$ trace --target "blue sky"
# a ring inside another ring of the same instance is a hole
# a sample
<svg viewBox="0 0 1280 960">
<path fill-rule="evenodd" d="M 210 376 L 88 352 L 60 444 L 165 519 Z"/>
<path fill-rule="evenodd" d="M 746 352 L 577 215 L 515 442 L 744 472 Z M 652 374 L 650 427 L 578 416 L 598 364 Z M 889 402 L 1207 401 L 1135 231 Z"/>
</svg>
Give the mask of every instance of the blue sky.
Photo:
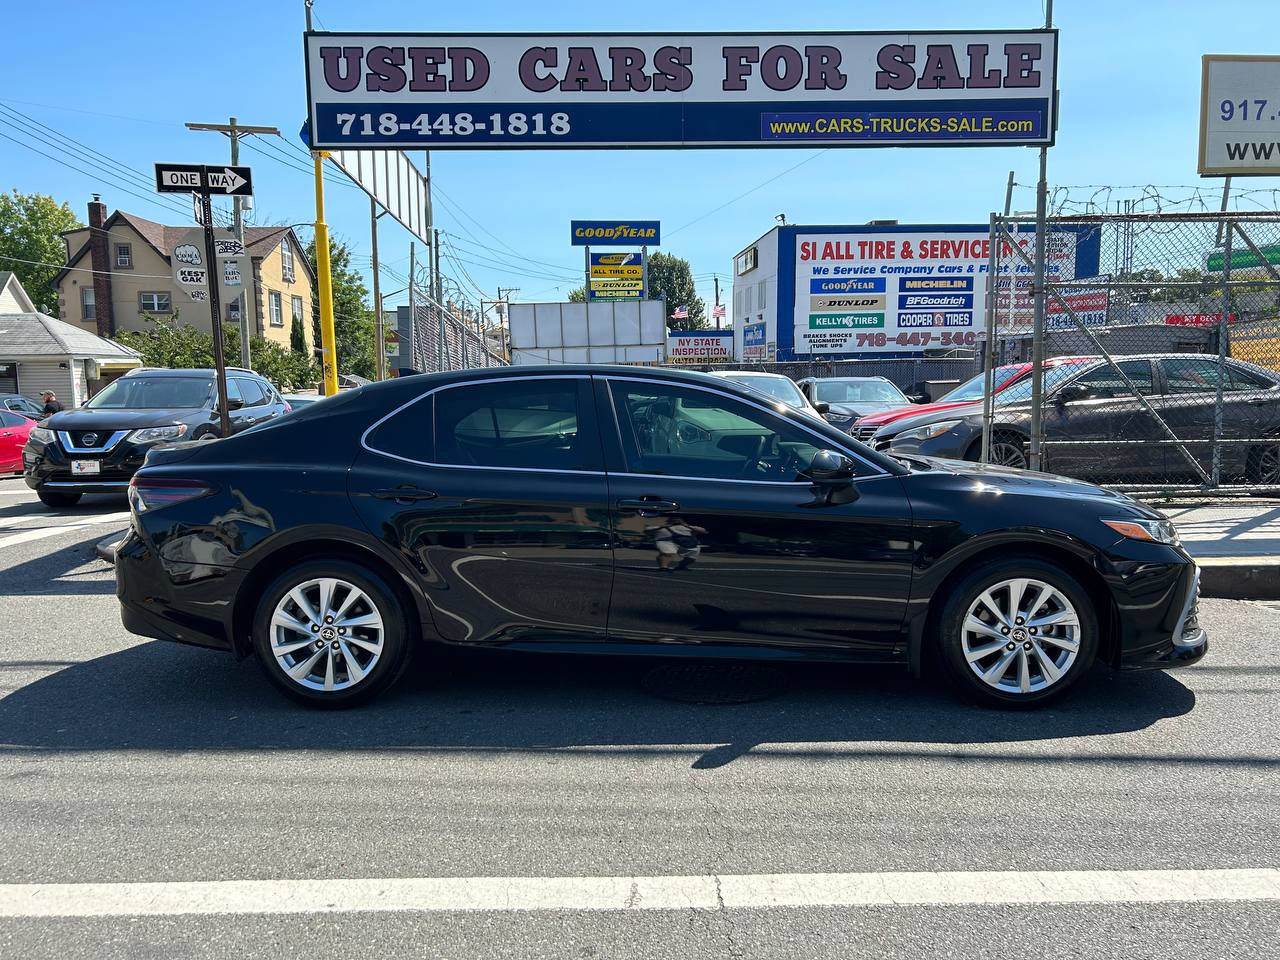
<svg viewBox="0 0 1280 960">
<path fill-rule="evenodd" d="M 145 185 L 155 160 L 224 162 L 226 138 L 185 130 L 183 121 L 223 121 L 234 113 L 242 122 L 278 126 L 290 141 L 245 147 L 240 161 L 254 166 L 257 223 L 304 222 L 315 217 L 308 158 L 295 136 L 305 111 L 301 48 L 302 0 L 227 0 L 205 5 L 158 0 L 49 0 L 6 5 L 6 55 L 0 62 L 0 102 L 99 152 L 77 156 L 26 137 L 28 143 L 84 169 L 78 173 L 13 142 L 14 127 L 0 122 L 0 189 L 43 192 L 68 201 L 82 218 L 90 193 L 101 192 L 108 205 L 169 223 L 185 223 L 183 203 L 168 206 Z M 1034 184 L 1036 153 L 1027 147 L 986 149 L 860 150 L 438 152 L 431 159 L 437 189 L 436 222 L 448 236 L 461 269 L 491 298 L 497 285 L 520 287 L 519 299 L 559 299 L 580 281 L 582 254 L 569 246 L 569 219 L 633 217 L 662 220 L 665 250 L 688 258 L 709 303 L 714 272 L 728 285 L 733 254 L 772 225 L 778 212 L 797 223 L 858 223 L 878 217 L 913 222 L 980 222 L 1001 203 L 1009 169 L 1020 184 Z M 1061 36 L 1059 143 L 1050 151 L 1050 183 L 1057 185 L 1163 185 L 1170 197 L 1220 189 L 1218 182 L 1199 181 L 1194 171 L 1201 53 L 1274 53 L 1261 0 L 1104 2 L 1060 0 L 1054 9 Z M 722 0 L 620 4 L 485 2 L 444 4 L 405 0 L 315 0 L 316 25 L 328 30 L 463 31 L 686 31 L 1025 28 L 1044 22 L 1040 2 L 787 3 Z M 368 204 L 361 191 L 335 183 L 327 190 L 330 228 L 369 263 Z M 401 275 L 407 270 L 409 234 L 384 218 L 379 240 L 383 262 Z M 1014 205 L 1023 210 L 1035 203 L 1031 188 L 1019 186 Z M 1255 180 L 1248 187 L 1278 187 L 1274 180 Z M 384 291 L 403 285 L 387 275 Z"/>
</svg>

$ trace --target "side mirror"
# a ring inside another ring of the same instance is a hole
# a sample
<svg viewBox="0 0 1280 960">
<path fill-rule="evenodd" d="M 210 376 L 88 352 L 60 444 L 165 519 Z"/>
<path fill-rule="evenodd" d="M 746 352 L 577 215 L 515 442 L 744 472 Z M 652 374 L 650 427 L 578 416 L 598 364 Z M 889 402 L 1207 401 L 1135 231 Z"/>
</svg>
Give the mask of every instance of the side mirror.
<svg viewBox="0 0 1280 960">
<path fill-rule="evenodd" d="M 807 478 L 817 484 L 839 484 L 851 480 L 854 474 L 854 461 L 843 454 L 832 450 L 819 450 L 814 455 L 806 472 Z"/>
<path fill-rule="evenodd" d="M 930 399 L 927 394 L 921 393 L 906 394 L 909 402 L 913 404 L 921 404 L 930 402 Z"/>
<path fill-rule="evenodd" d="M 244 406 L 244 402 L 242 398 L 228 398 L 226 405 L 228 411 L 231 411 L 240 409 Z"/>
<path fill-rule="evenodd" d="M 822 401 L 817 401 L 812 403 L 818 414 L 826 415 L 830 410 L 830 404 Z"/>
<path fill-rule="evenodd" d="M 1089 398 L 1091 391 L 1087 385 L 1076 383 L 1071 383 L 1063 386 L 1054 396 L 1054 403 L 1060 406 L 1064 406 L 1068 403 L 1080 401 Z"/>
</svg>

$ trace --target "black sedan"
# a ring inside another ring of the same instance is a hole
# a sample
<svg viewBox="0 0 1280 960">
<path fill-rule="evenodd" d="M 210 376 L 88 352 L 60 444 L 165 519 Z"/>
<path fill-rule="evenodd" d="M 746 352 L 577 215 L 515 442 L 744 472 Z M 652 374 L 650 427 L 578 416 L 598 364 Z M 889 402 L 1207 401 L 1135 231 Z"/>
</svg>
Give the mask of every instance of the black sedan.
<svg viewBox="0 0 1280 960">
<path fill-rule="evenodd" d="M 1065 360 L 1045 369 L 1043 423 L 1047 468 L 1056 473 L 1099 481 L 1159 481 L 1195 473 L 1189 456 L 1208 466 L 1220 380 L 1223 400 L 1222 474 L 1268 484 L 1280 482 L 1280 381 L 1272 371 L 1240 361 L 1202 354 L 1155 354 L 1105 359 L 1095 357 Z M 880 428 L 871 439 L 872 446 L 892 453 L 979 460 L 982 428 L 981 403 L 896 420 Z M 1000 392 L 993 415 L 991 460 L 1000 466 L 1026 468 L 1031 422 L 1031 382 L 1029 378 Z"/>
<path fill-rule="evenodd" d="M 827 424 L 716 376 L 636 367 L 511 368 L 403 378 L 370 385 L 215 444 L 183 443 L 154 449 L 131 483 L 132 530 L 117 549 L 116 571 L 124 623 L 131 632 L 256 656 L 277 688 L 309 705 L 342 706 L 369 699 L 396 680 L 412 654 L 445 645 L 525 650 L 894 663 L 916 672 L 937 663 L 969 694 L 990 704 L 1040 704 L 1067 692 L 1097 660 L 1117 668 L 1165 668 L 1197 661 L 1208 643 L 1196 619 L 1198 572 L 1165 518 L 1130 498 L 1061 477 L 884 456 Z"/>
</svg>

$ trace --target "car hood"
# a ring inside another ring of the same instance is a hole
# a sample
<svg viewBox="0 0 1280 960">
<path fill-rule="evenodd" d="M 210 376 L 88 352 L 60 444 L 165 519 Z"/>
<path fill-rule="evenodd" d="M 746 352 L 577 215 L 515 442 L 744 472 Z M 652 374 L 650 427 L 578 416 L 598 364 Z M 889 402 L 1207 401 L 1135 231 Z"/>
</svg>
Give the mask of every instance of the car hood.
<svg viewBox="0 0 1280 960">
<path fill-rule="evenodd" d="M 1046 496 L 1068 499 L 1083 499 L 1126 508 L 1147 519 L 1165 519 L 1162 513 L 1125 494 L 1107 489 L 1085 481 L 1053 474 L 976 463 L 962 460 L 911 456 L 902 458 L 911 465 L 913 472 L 943 473 L 955 478 L 957 484 L 969 489 L 976 483 L 981 483 L 985 489 L 1012 494 Z"/>
<path fill-rule="evenodd" d="M 128 430 L 186 422 L 204 412 L 201 408 L 173 408 L 140 410 L 118 409 L 96 409 L 81 408 L 57 413 L 46 419 L 42 425 L 51 430 Z"/>
<path fill-rule="evenodd" d="M 876 435 L 895 435 L 905 431 L 943 421 L 962 419 L 971 416 L 982 417 L 982 403 L 967 403 L 965 404 L 929 405 L 931 409 L 925 409 L 908 416 L 901 417 L 881 427 Z"/>
<path fill-rule="evenodd" d="M 829 412 L 842 418 L 855 417 L 863 417 L 901 408 L 900 402 L 888 401 L 862 401 L 858 402 L 829 403 Z"/>
<path fill-rule="evenodd" d="M 860 422 L 860 426 L 881 426 L 908 417 L 924 413 L 951 409 L 970 405 L 971 401 L 957 401 L 953 402 L 938 402 L 905 406 L 899 405 L 885 411 L 864 416 Z"/>
</svg>

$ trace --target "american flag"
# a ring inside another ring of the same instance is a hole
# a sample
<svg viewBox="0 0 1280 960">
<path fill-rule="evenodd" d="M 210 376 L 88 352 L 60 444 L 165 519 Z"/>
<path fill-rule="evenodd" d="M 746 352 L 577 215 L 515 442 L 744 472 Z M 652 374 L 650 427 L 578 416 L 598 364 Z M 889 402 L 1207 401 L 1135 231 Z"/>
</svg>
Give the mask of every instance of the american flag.
<svg viewBox="0 0 1280 960">
<path fill-rule="evenodd" d="M 686 305 L 682 305 L 677 307 L 671 315 L 672 319 L 687 319 L 690 314 Z"/>
<path fill-rule="evenodd" d="M 712 314 L 713 319 L 721 319 L 726 316 L 725 305 L 721 304 L 714 304 Z"/>
</svg>

